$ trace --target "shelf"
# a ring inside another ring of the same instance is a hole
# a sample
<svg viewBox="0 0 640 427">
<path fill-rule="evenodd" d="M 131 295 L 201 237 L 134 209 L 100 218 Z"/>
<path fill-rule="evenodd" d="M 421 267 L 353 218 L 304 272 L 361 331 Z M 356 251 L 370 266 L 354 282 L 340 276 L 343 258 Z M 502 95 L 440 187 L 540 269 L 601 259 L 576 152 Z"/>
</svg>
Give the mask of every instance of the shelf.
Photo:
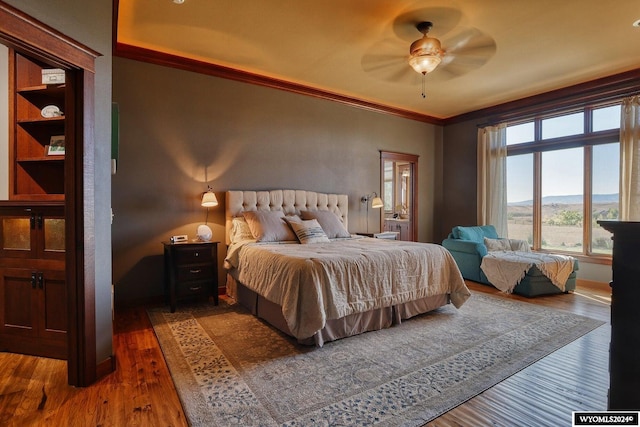
<svg viewBox="0 0 640 427">
<path fill-rule="evenodd" d="M 64 155 L 52 155 L 50 156 L 35 157 L 23 158 L 17 158 L 16 161 L 20 163 L 27 162 L 49 162 L 64 161 L 65 157 Z"/>
<path fill-rule="evenodd" d="M 21 125 L 28 125 L 32 124 L 36 125 L 49 124 L 64 124 L 65 116 L 59 116 L 61 117 L 45 118 L 44 117 L 37 119 L 17 119 L 17 123 Z"/>
<path fill-rule="evenodd" d="M 66 87 L 63 83 L 62 85 L 41 85 L 17 88 L 17 93 L 22 94 L 27 94 L 35 92 L 39 94 L 44 93 L 48 94 L 52 96 L 63 96 Z"/>
<path fill-rule="evenodd" d="M 10 159 L 9 196 L 11 200 L 64 200 L 65 160 L 64 154 L 48 155 L 48 146 L 64 138 L 67 123 L 65 115 L 54 117 L 42 117 L 42 110 L 49 106 L 57 106 L 64 115 L 66 106 L 66 99 L 71 87 L 61 83 L 48 85 L 42 84 L 42 70 L 50 68 L 47 64 L 23 55 L 11 50 L 9 70 L 14 73 L 9 79 L 10 84 L 9 94 L 14 103 L 15 112 L 10 127 L 11 144 L 9 150 Z"/>
</svg>

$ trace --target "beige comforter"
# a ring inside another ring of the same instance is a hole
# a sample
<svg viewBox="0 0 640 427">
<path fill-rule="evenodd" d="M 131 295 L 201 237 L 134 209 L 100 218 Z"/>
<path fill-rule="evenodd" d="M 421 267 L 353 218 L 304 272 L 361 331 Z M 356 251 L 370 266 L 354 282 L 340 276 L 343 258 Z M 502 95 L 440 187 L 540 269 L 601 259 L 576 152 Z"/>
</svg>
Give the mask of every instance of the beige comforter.
<svg viewBox="0 0 640 427">
<path fill-rule="evenodd" d="M 237 280 L 274 303 L 281 305 L 284 317 L 293 335 L 300 340 L 309 337 L 325 326 L 326 320 L 340 318 L 350 314 L 368 311 L 438 294 L 450 294 L 451 302 L 458 308 L 468 299 L 470 293 L 452 256 L 446 249 L 438 245 L 367 238 L 337 239 L 329 243 L 309 244 L 268 244 L 248 243 L 232 246 L 225 262 L 226 268 L 235 268 Z"/>
</svg>

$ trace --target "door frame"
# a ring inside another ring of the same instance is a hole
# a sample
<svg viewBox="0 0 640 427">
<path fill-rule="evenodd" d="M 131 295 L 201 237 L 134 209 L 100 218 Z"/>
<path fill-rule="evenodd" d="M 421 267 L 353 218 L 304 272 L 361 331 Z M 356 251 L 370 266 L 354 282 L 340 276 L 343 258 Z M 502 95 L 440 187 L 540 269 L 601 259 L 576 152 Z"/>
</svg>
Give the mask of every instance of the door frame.
<svg viewBox="0 0 640 427">
<path fill-rule="evenodd" d="M 68 356 L 67 360 L 68 384 L 76 386 L 87 386 L 97 380 L 95 313 L 95 235 L 93 217 L 95 195 L 93 191 L 94 175 L 94 96 L 95 60 L 100 54 L 0 0 L 0 43 L 13 48 L 17 51 L 59 67 L 65 70 L 69 89 L 73 94 L 66 109 L 71 120 L 66 124 L 65 183 L 65 240 L 66 248 L 65 263 L 68 309 Z"/>
</svg>

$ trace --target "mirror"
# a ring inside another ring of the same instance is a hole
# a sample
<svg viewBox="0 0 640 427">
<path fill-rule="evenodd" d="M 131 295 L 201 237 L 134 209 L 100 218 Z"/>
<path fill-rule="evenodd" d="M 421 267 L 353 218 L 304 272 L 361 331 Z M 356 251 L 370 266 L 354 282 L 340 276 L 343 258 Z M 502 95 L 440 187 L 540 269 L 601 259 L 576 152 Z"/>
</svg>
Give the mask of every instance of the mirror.
<svg viewBox="0 0 640 427">
<path fill-rule="evenodd" d="M 381 179 L 382 197 L 384 204 L 384 212 L 382 229 L 386 231 L 398 232 L 397 239 L 415 241 L 417 237 L 417 185 L 418 155 L 381 151 Z"/>
</svg>

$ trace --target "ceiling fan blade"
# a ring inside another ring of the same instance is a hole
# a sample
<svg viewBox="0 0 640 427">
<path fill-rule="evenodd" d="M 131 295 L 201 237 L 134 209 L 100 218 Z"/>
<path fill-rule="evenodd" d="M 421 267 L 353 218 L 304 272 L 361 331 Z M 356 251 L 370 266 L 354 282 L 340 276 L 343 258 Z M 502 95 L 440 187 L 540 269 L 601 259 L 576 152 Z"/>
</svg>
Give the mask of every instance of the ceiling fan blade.
<svg viewBox="0 0 640 427">
<path fill-rule="evenodd" d="M 377 79 L 389 82 L 406 82 L 411 73 L 407 73 L 407 70 L 415 73 L 408 64 L 408 48 L 401 40 L 386 39 L 377 43 L 370 47 L 362 58 L 361 63 L 362 69 L 373 77 Z"/>
<path fill-rule="evenodd" d="M 494 39 L 476 28 L 466 28 L 443 41 L 445 55 L 438 69 L 439 73 L 434 73 L 434 79 L 439 80 L 451 79 L 465 74 L 482 66 L 496 53 L 496 45 Z"/>
</svg>

